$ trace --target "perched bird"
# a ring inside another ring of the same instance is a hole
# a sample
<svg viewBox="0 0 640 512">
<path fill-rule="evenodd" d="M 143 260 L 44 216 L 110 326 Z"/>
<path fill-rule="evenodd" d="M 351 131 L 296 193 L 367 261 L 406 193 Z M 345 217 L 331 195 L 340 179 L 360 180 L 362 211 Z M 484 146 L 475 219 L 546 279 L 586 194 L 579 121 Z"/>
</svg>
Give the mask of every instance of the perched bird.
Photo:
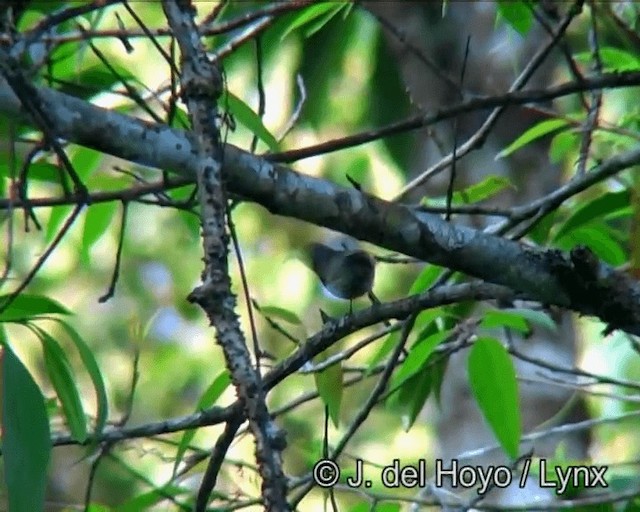
<svg viewBox="0 0 640 512">
<path fill-rule="evenodd" d="M 375 261 L 371 255 L 362 249 L 335 249 L 321 243 L 312 243 L 310 249 L 313 271 L 317 274 L 323 284 L 330 293 L 338 298 L 352 300 L 370 292 L 373 285 L 375 270 Z"/>
</svg>

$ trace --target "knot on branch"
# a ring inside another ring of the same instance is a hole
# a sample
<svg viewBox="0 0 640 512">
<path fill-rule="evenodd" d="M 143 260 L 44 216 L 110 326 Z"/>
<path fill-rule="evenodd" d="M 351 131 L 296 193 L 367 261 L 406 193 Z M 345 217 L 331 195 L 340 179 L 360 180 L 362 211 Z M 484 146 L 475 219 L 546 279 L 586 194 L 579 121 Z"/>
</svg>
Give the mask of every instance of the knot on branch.
<svg viewBox="0 0 640 512">
<path fill-rule="evenodd" d="M 201 60 L 200 65 L 196 67 L 198 71 L 184 75 L 182 83 L 182 96 L 185 102 L 189 99 L 201 99 L 203 98 L 211 100 L 213 106 L 222 93 L 223 85 L 222 77 L 217 67 L 204 56 Z"/>
<path fill-rule="evenodd" d="M 211 283 L 205 283 L 205 284 L 198 286 L 187 296 L 187 300 L 191 303 L 198 304 L 212 320 L 217 315 L 221 314 L 224 308 L 224 299 L 227 293 L 216 291 L 216 287 Z"/>
<path fill-rule="evenodd" d="M 638 324 L 640 319 L 640 298 L 637 292 L 637 284 L 628 276 L 601 263 L 590 248 L 582 244 L 571 249 L 568 260 L 560 251 L 553 251 L 549 253 L 551 266 L 569 297 L 573 308 L 599 317 L 608 323 L 603 334 L 607 335 L 616 329 L 623 328 Z"/>
<path fill-rule="evenodd" d="M 277 426 L 273 421 L 268 424 L 273 428 L 267 428 L 267 434 L 269 441 L 270 446 L 275 450 L 279 451 L 283 451 L 287 446 L 286 435 L 285 431 Z"/>
</svg>

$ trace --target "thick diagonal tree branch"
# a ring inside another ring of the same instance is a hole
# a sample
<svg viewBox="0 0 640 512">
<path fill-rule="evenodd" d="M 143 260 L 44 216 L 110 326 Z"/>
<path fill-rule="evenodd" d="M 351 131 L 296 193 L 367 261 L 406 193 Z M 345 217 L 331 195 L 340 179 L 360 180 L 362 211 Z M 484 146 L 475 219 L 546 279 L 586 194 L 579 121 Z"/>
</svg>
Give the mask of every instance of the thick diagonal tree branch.
<svg viewBox="0 0 640 512">
<path fill-rule="evenodd" d="M 163 9 L 180 48 L 182 97 L 188 108 L 196 140 L 194 146 L 198 162 L 196 170 L 203 236 L 205 268 L 203 272 L 203 283 L 190 294 L 189 300 L 200 305 L 216 330 L 216 338 L 224 353 L 227 366 L 240 403 L 256 443 L 256 458 L 262 480 L 262 494 L 266 511 L 281 512 L 289 509 L 286 499 L 286 481 L 282 468 L 282 451 L 284 447 L 284 433 L 276 426 L 267 409 L 265 392 L 260 375 L 252 365 L 251 359 L 235 308 L 236 298 L 232 292 L 228 266 L 227 197 L 224 182 L 224 151 L 218 127 L 220 120 L 216 104 L 222 93 L 223 81 L 217 63 L 210 60 L 203 46 L 194 20 L 195 10 L 189 0 L 163 0 Z M 210 487 L 203 487 L 198 497 L 197 511 L 206 509 Z M 236 421 L 229 427 L 233 432 L 227 434 L 231 439 L 240 422 Z"/>
<path fill-rule="evenodd" d="M 640 286 L 636 282 L 598 262 L 579 249 L 572 258 L 561 252 L 530 247 L 470 228 L 446 223 L 438 217 L 405 205 L 388 202 L 352 189 L 341 187 L 328 181 L 307 176 L 227 144 L 224 148 L 226 177 L 229 191 L 261 205 L 276 214 L 292 217 L 342 232 L 392 250 L 503 285 L 543 302 L 568 308 L 582 314 L 597 316 L 613 328 L 619 328 L 633 334 L 640 334 Z M 195 176 L 199 162 L 193 135 L 119 114 L 46 88 L 38 88 L 42 104 L 56 124 L 58 134 L 73 142 L 123 158 L 176 173 Z M 572 184 L 574 194 L 640 162 L 640 146 L 605 161 Z M 13 115 L 21 114 L 19 103 L 9 88 L 0 83 L 0 111 Z M 640 85 L 640 73 L 616 74 L 621 86 Z M 602 85 L 614 75 L 603 75 L 594 80 Z M 593 88 L 590 78 L 585 78 L 583 90 Z M 524 103 L 528 91 L 523 91 L 519 99 Z M 460 113 L 460 106 L 454 106 L 450 112 Z M 533 98 L 542 96 L 536 91 Z"/>
</svg>

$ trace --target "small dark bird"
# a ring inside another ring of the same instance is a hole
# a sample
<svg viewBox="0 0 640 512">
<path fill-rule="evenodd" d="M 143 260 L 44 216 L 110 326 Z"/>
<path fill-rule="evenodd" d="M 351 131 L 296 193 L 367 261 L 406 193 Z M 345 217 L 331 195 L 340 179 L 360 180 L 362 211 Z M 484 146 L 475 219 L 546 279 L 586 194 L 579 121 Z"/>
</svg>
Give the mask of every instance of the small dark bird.
<svg viewBox="0 0 640 512">
<path fill-rule="evenodd" d="M 333 295 L 339 298 L 352 300 L 370 292 L 373 284 L 375 269 L 375 261 L 371 255 L 362 249 L 335 249 L 320 243 L 315 243 L 310 245 L 312 268 L 328 291 Z"/>
</svg>

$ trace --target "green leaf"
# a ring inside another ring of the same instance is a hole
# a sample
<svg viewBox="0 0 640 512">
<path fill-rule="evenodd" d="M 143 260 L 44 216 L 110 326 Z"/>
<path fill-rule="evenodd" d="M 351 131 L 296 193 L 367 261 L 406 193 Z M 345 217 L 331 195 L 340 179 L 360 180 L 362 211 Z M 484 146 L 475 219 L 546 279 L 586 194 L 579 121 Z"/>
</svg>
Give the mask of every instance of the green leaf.
<svg viewBox="0 0 640 512">
<path fill-rule="evenodd" d="M 628 260 L 628 256 L 624 248 L 611 235 L 613 231 L 602 223 L 595 223 L 588 226 L 575 229 L 566 235 L 557 242 L 557 247 L 564 250 L 569 250 L 577 245 L 586 245 L 602 260 L 612 266 L 616 266 L 621 265 Z"/>
<path fill-rule="evenodd" d="M 403 74 L 400 70 L 403 64 L 395 56 L 382 31 L 376 28 L 374 47 L 367 51 L 367 55 L 371 55 L 372 61 L 372 67 L 368 82 L 367 100 L 364 105 L 366 124 L 370 126 L 383 126 L 405 117 L 413 110 L 411 96 L 406 93 L 406 81 L 402 78 Z M 398 170 L 408 168 L 414 157 L 415 144 L 409 133 L 403 133 L 389 137 L 385 137 L 380 140 L 391 158 L 391 162 Z"/>
<path fill-rule="evenodd" d="M 433 394 L 439 408 L 441 405 L 441 390 L 449 360 L 448 357 L 444 357 L 440 354 L 434 353 L 429 357 L 433 358 L 438 357 L 438 359 L 433 361 L 434 362 L 428 361 L 428 365 L 431 370 L 430 374 L 431 391 Z"/>
<path fill-rule="evenodd" d="M 108 418 L 108 400 L 105 386 L 102 374 L 93 353 L 87 344 L 72 326 L 61 319 L 56 319 L 64 328 L 75 345 L 86 369 L 92 381 L 96 397 L 96 405 L 97 413 L 95 429 L 95 436 L 97 437 L 102 433 Z"/>
<path fill-rule="evenodd" d="M 479 338 L 474 344 L 470 352 L 468 362 L 468 372 L 471 389 L 482 413 L 503 449 L 514 461 L 517 457 L 521 433 L 521 423 L 519 406 L 518 387 L 513 363 L 506 350 L 498 341 L 492 338 Z"/>
<path fill-rule="evenodd" d="M 370 359 L 367 366 L 368 366 L 367 375 L 371 375 L 376 366 L 389 354 L 395 345 L 395 344 L 399 342 L 399 331 L 394 331 L 389 334 L 382 343 L 379 348 L 376 352 Z"/>
<path fill-rule="evenodd" d="M 402 506 L 398 503 L 392 503 L 381 501 L 376 501 L 375 506 L 370 503 L 363 504 L 364 506 L 357 505 L 357 506 L 349 508 L 347 512 L 400 512 Z"/>
<path fill-rule="evenodd" d="M 47 478 L 47 469 L 51 453 L 50 430 L 43 395 L 28 371 L 7 344 L 2 332 L 3 349 L 2 354 L 2 455 L 3 471 L 8 501 L 8 511 L 43 511 Z"/>
<path fill-rule="evenodd" d="M 49 14 L 62 8 L 67 6 L 67 0 L 52 0 L 45 2 L 35 2 L 29 6 L 29 10 L 24 13 L 21 19 L 21 23 L 23 20 L 29 14 L 39 13 L 42 14 Z M 35 16 L 35 18 L 38 22 L 42 19 L 41 16 Z M 23 27 L 27 29 L 27 26 Z"/>
<path fill-rule="evenodd" d="M 80 178 L 84 179 L 94 172 L 105 157 L 105 154 L 99 151 L 82 146 L 75 147 L 71 161 L 74 168 Z"/>
<path fill-rule="evenodd" d="M 53 164 L 46 162 L 39 162 L 37 163 L 32 163 L 28 169 L 28 179 L 58 184 L 61 182 L 61 176 L 65 172 L 59 167 Z"/>
<path fill-rule="evenodd" d="M 260 306 L 260 311 L 264 316 L 273 318 L 277 318 L 291 324 L 298 325 L 302 325 L 300 318 L 296 314 L 289 310 L 280 307 L 274 306 Z"/>
<path fill-rule="evenodd" d="M 426 363 L 429 357 L 435 348 L 451 334 L 450 331 L 440 331 L 416 343 L 410 350 L 408 355 L 399 368 L 394 374 L 388 389 L 394 389 L 401 385 L 410 378 L 423 370 Z"/>
<path fill-rule="evenodd" d="M 554 227 L 557 216 L 557 210 L 553 210 L 547 214 L 534 225 L 532 229 L 528 232 L 527 237 L 533 242 L 538 245 L 548 245 L 551 229 Z"/>
<path fill-rule="evenodd" d="M 176 497 L 187 493 L 189 489 L 170 483 L 165 485 L 162 485 L 145 493 L 140 494 L 113 509 L 117 512 L 138 512 L 142 510 L 154 509 L 154 506 L 166 501 L 168 497 Z"/>
<path fill-rule="evenodd" d="M 436 323 L 436 319 L 443 317 L 443 312 L 441 308 L 427 309 L 419 313 L 414 324 L 412 332 L 417 332 L 416 343 L 417 344 L 441 330 Z M 380 347 L 369 361 L 367 375 L 371 375 L 371 373 L 375 368 L 393 349 L 400 340 L 400 331 L 398 330 L 389 334 Z"/>
<path fill-rule="evenodd" d="M 504 0 L 499 0 L 498 3 L 497 14 L 503 19 L 513 28 L 522 35 L 526 35 L 529 31 L 532 25 L 533 19 L 533 14 L 524 1 Z"/>
<path fill-rule="evenodd" d="M 264 125 L 262 120 L 246 103 L 236 96 L 227 91 L 223 96 L 221 104 L 227 106 L 232 115 L 243 125 L 263 142 L 267 145 L 270 151 L 275 152 L 279 151 L 279 145 L 276 139 L 267 129 Z"/>
<path fill-rule="evenodd" d="M 626 473 L 617 473 L 607 474 L 607 482 L 609 485 L 609 489 L 611 492 L 618 493 L 624 492 L 630 489 L 640 487 L 640 477 L 636 474 L 624 472 Z M 640 498 L 634 498 L 639 501 Z M 640 501 L 636 504 L 640 505 Z"/>
<path fill-rule="evenodd" d="M 28 320 L 40 316 L 54 314 L 69 315 L 72 313 L 56 301 L 45 296 L 25 294 L 19 294 L 0 315 L 0 322 L 11 322 Z M 0 299 L 1 306 L 11 295 L 2 295 Z"/>
<path fill-rule="evenodd" d="M 532 142 L 556 130 L 567 127 L 569 125 L 568 121 L 561 119 L 549 119 L 536 124 L 527 130 L 508 146 L 496 155 L 495 159 L 503 158 Z"/>
<path fill-rule="evenodd" d="M 87 509 L 86 508 L 86 512 L 111 512 L 112 508 L 106 505 L 101 504 L 97 503 L 90 503 Z"/>
<path fill-rule="evenodd" d="M 175 114 L 172 120 L 171 127 L 176 127 L 185 130 L 189 130 L 191 125 L 189 117 L 187 112 L 181 108 L 176 107 Z"/>
<path fill-rule="evenodd" d="M 351 2 L 346 2 L 334 6 L 333 10 L 325 13 L 316 20 L 308 23 L 308 27 L 305 31 L 305 37 L 309 38 L 320 30 L 334 17 L 345 7 L 348 9 L 345 9 L 345 13 L 349 12 L 352 6 Z"/>
<path fill-rule="evenodd" d="M 403 383 L 398 392 L 391 395 L 392 401 L 397 403 L 401 410 L 402 424 L 404 430 L 409 431 L 414 424 L 420 411 L 423 410 L 425 404 L 431 393 L 432 388 L 430 371 L 426 369 L 414 375 Z"/>
<path fill-rule="evenodd" d="M 72 208 L 68 206 L 55 206 L 51 208 L 51 212 L 46 226 L 45 233 L 45 239 L 47 242 L 51 242 L 55 236 L 59 227 L 60 227 L 67 216 L 72 212 Z"/>
<path fill-rule="evenodd" d="M 43 330 L 36 328 L 35 330 L 42 343 L 46 370 L 52 384 L 61 403 L 62 409 L 73 439 L 81 443 L 86 441 L 88 434 L 85 414 L 70 364 L 64 352 L 56 340 Z"/>
<path fill-rule="evenodd" d="M 606 148 L 610 156 L 616 151 L 622 151 L 636 147 L 638 140 L 635 133 L 613 133 L 602 130 L 596 130 L 594 133 L 594 145 L 597 144 L 597 147 Z M 638 125 L 638 113 L 632 110 L 626 117 L 627 119 L 619 121 L 620 128 L 623 124 L 626 120 L 630 128 L 635 131 Z"/>
<path fill-rule="evenodd" d="M 400 512 L 402 506 L 398 503 L 393 503 L 383 502 L 381 503 L 377 503 L 375 508 L 375 512 Z"/>
<path fill-rule="evenodd" d="M 226 370 L 222 370 L 216 377 L 202 395 L 197 404 L 196 411 L 201 411 L 209 408 L 219 399 L 222 394 L 228 387 L 231 382 L 230 373 Z M 196 433 L 196 429 L 188 429 L 183 434 L 178 445 L 176 459 L 174 463 L 173 473 L 174 477 L 186 451 Z"/>
<path fill-rule="evenodd" d="M 409 295 L 412 295 L 424 292 L 433 284 L 442 273 L 443 271 L 442 267 L 428 264 L 424 266 L 424 267 L 414 281 L 409 291 Z"/>
<path fill-rule="evenodd" d="M 280 38 L 283 40 L 291 33 L 302 26 L 323 16 L 328 14 L 332 15 L 323 23 L 325 23 L 342 8 L 342 3 L 337 5 L 332 2 L 321 2 L 300 10 L 292 19 L 288 26 L 283 28 Z M 316 32 L 322 27 L 318 27 L 314 32 Z"/>
<path fill-rule="evenodd" d="M 512 329 L 524 334 L 530 333 L 529 325 L 522 315 L 512 311 L 500 310 L 489 310 L 484 313 L 480 326 L 487 329 L 502 327 Z"/>
<path fill-rule="evenodd" d="M 421 311 L 416 318 L 416 320 L 412 332 L 420 333 L 416 337 L 416 344 L 440 330 L 436 321 L 444 315 L 444 313 L 441 308 L 434 308 Z"/>
<path fill-rule="evenodd" d="M 622 510 L 622 512 L 640 512 L 640 499 L 636 498 L 635 498 L 628 501 Z M 609 509 L 602 512 L 614 512 L 613 505 L 611 505 L 611 509 Z"/>
<path fill-rule="evenodd" d="M 602 63 L 603 72 L 621 72 L 636 71 L 640 69 L 640 60 L 637 55 L 621 49 L 612 47 L 603 47 L 599 49 L 600 58 Z M 579 52 L 573 56 L 579 62 L 590 65 L 593 61 L 593 56 L 591 52 Z"/>
<path fill-rule="evenodd" d="M 520 308 L 514 308 L 507 310 L 521 316 L 531 324 L 547 329 L 553 332 L 557 332 L 558 328 L 556 323 L 545 311 Z"/>
<path fill-rule="evenodd" d="M 547 329 L 553 332 L 557 332 L 557 325 L 549 315 L 543 311 L 539 311 L 521 308 L 511 308 L 499 310 L 488 310 L 484 315 L 480 326 L 486 328 L 504 327 L 512 329 L 525 334 L 530 333 L 530 323 Z"/>
<path fill-rule="evenodd" d="M 549 158 L 551 163 L 558 163 L 567 158 L 572 152 L 573 154 L 578 146 L 580 135 L 571 131 L 563 131 L 553 136 L 549 150 Z"/>
<path fill-rule="evenodd" d="M 354 505 L 350 506 L 347 510 L 347 512 L 371 512 L 371 505 L 368 501 L 364 501 Z"/>
<path fill-rule="evenodd" d="M 89 206 L 86 213 L 84 226 L 81 253 L 85 262 L 89 263 L 89 252 L 91 248 L 106 231 L 110 224 L 116 209 L 116 203 L 109 202 L 93 204 Z"/>
<path fill-rule="evenodd" d="M 492 175 L 486 177 L 479 183 L 472 185 L 461 191 L 453 193 L 452 202 L 456 204 L 474 204 L 490 198 L 497 195 L 507 188 L 516 189 L 508 178 L 499 176 Z"/>
<path fill-rule="evenodd" d="M 324 404 L 326 405 L 333 423 L 337 427 L 339 426 L 340 412 L 344 387 L 343 386 L 343 372 L 341 363 L 339 362 L 328 367 L 322 371 L 313 373 L 317 390 Z M 313 359 L 316 364 L 325 361 L 331 354 L 332 350 L 328 350 Z"/>
<path fill-rule="evenodd" d="M 352 186 L 349 178 L 359 184 L 364 189 L 374 186 L 373 177 L 371 170 L 371 164 L 369 156 L 362 154 L 354 156 L 346 165 L 345 167 L 331 166 L 327 170 L 326 177 L 345 186 Z"/>
<path fill-rule="evenodd" d="M 608 192 L 601 195 L 581 206 L 571 215 L 554 236 L 554 242 L 556 242 L 578 228 L 583 226 L 595 220 L 599 220 L 606 215 L 607 215 L 630 206 L 630 191 L 628 189 L 616 192 Z"/>
<path fill-rule="evenodd" d="M 59 184 L 61 180 L 61 176 L 64 172 L 57 166 L 48 162 L 34 162 L 29 165 L 28 170 L 27 179 L 50 183 Z M 0 175 L 7 177 L 9 177 L 9 167 L 7 163 L 0 163 Z"/>
<path fill-rule="evenodd" d="M 94 65 L 73 76 L 73 81 L 65 81 L 59 88 L 60 91 L 81 99 L 87 99 L 109 90 L 115 85 L 121 83 L 121 80 L 109 70 L 100 65 Z M 117 63 L 112 60 L 110 63 L 126 83 L 135 79 L 128 69 Z"/>
<path fill-rule="evenodd" d="M 403 428 L 407 431 L 413 426 L 420 413 L 424 409 L 424 405 L 431 394 L 435 396 L 436 401 L 439 405 L 440 399 L 440 391 L 447 365 L 447 358 L 435 352 L 430 355 L 425 364 L 423 370 L 414 375 L 403 383 L 398 392 L 391 395 L 391 402 L 395 402 L 402 411 L 402 418 Z"/>
</svg>

